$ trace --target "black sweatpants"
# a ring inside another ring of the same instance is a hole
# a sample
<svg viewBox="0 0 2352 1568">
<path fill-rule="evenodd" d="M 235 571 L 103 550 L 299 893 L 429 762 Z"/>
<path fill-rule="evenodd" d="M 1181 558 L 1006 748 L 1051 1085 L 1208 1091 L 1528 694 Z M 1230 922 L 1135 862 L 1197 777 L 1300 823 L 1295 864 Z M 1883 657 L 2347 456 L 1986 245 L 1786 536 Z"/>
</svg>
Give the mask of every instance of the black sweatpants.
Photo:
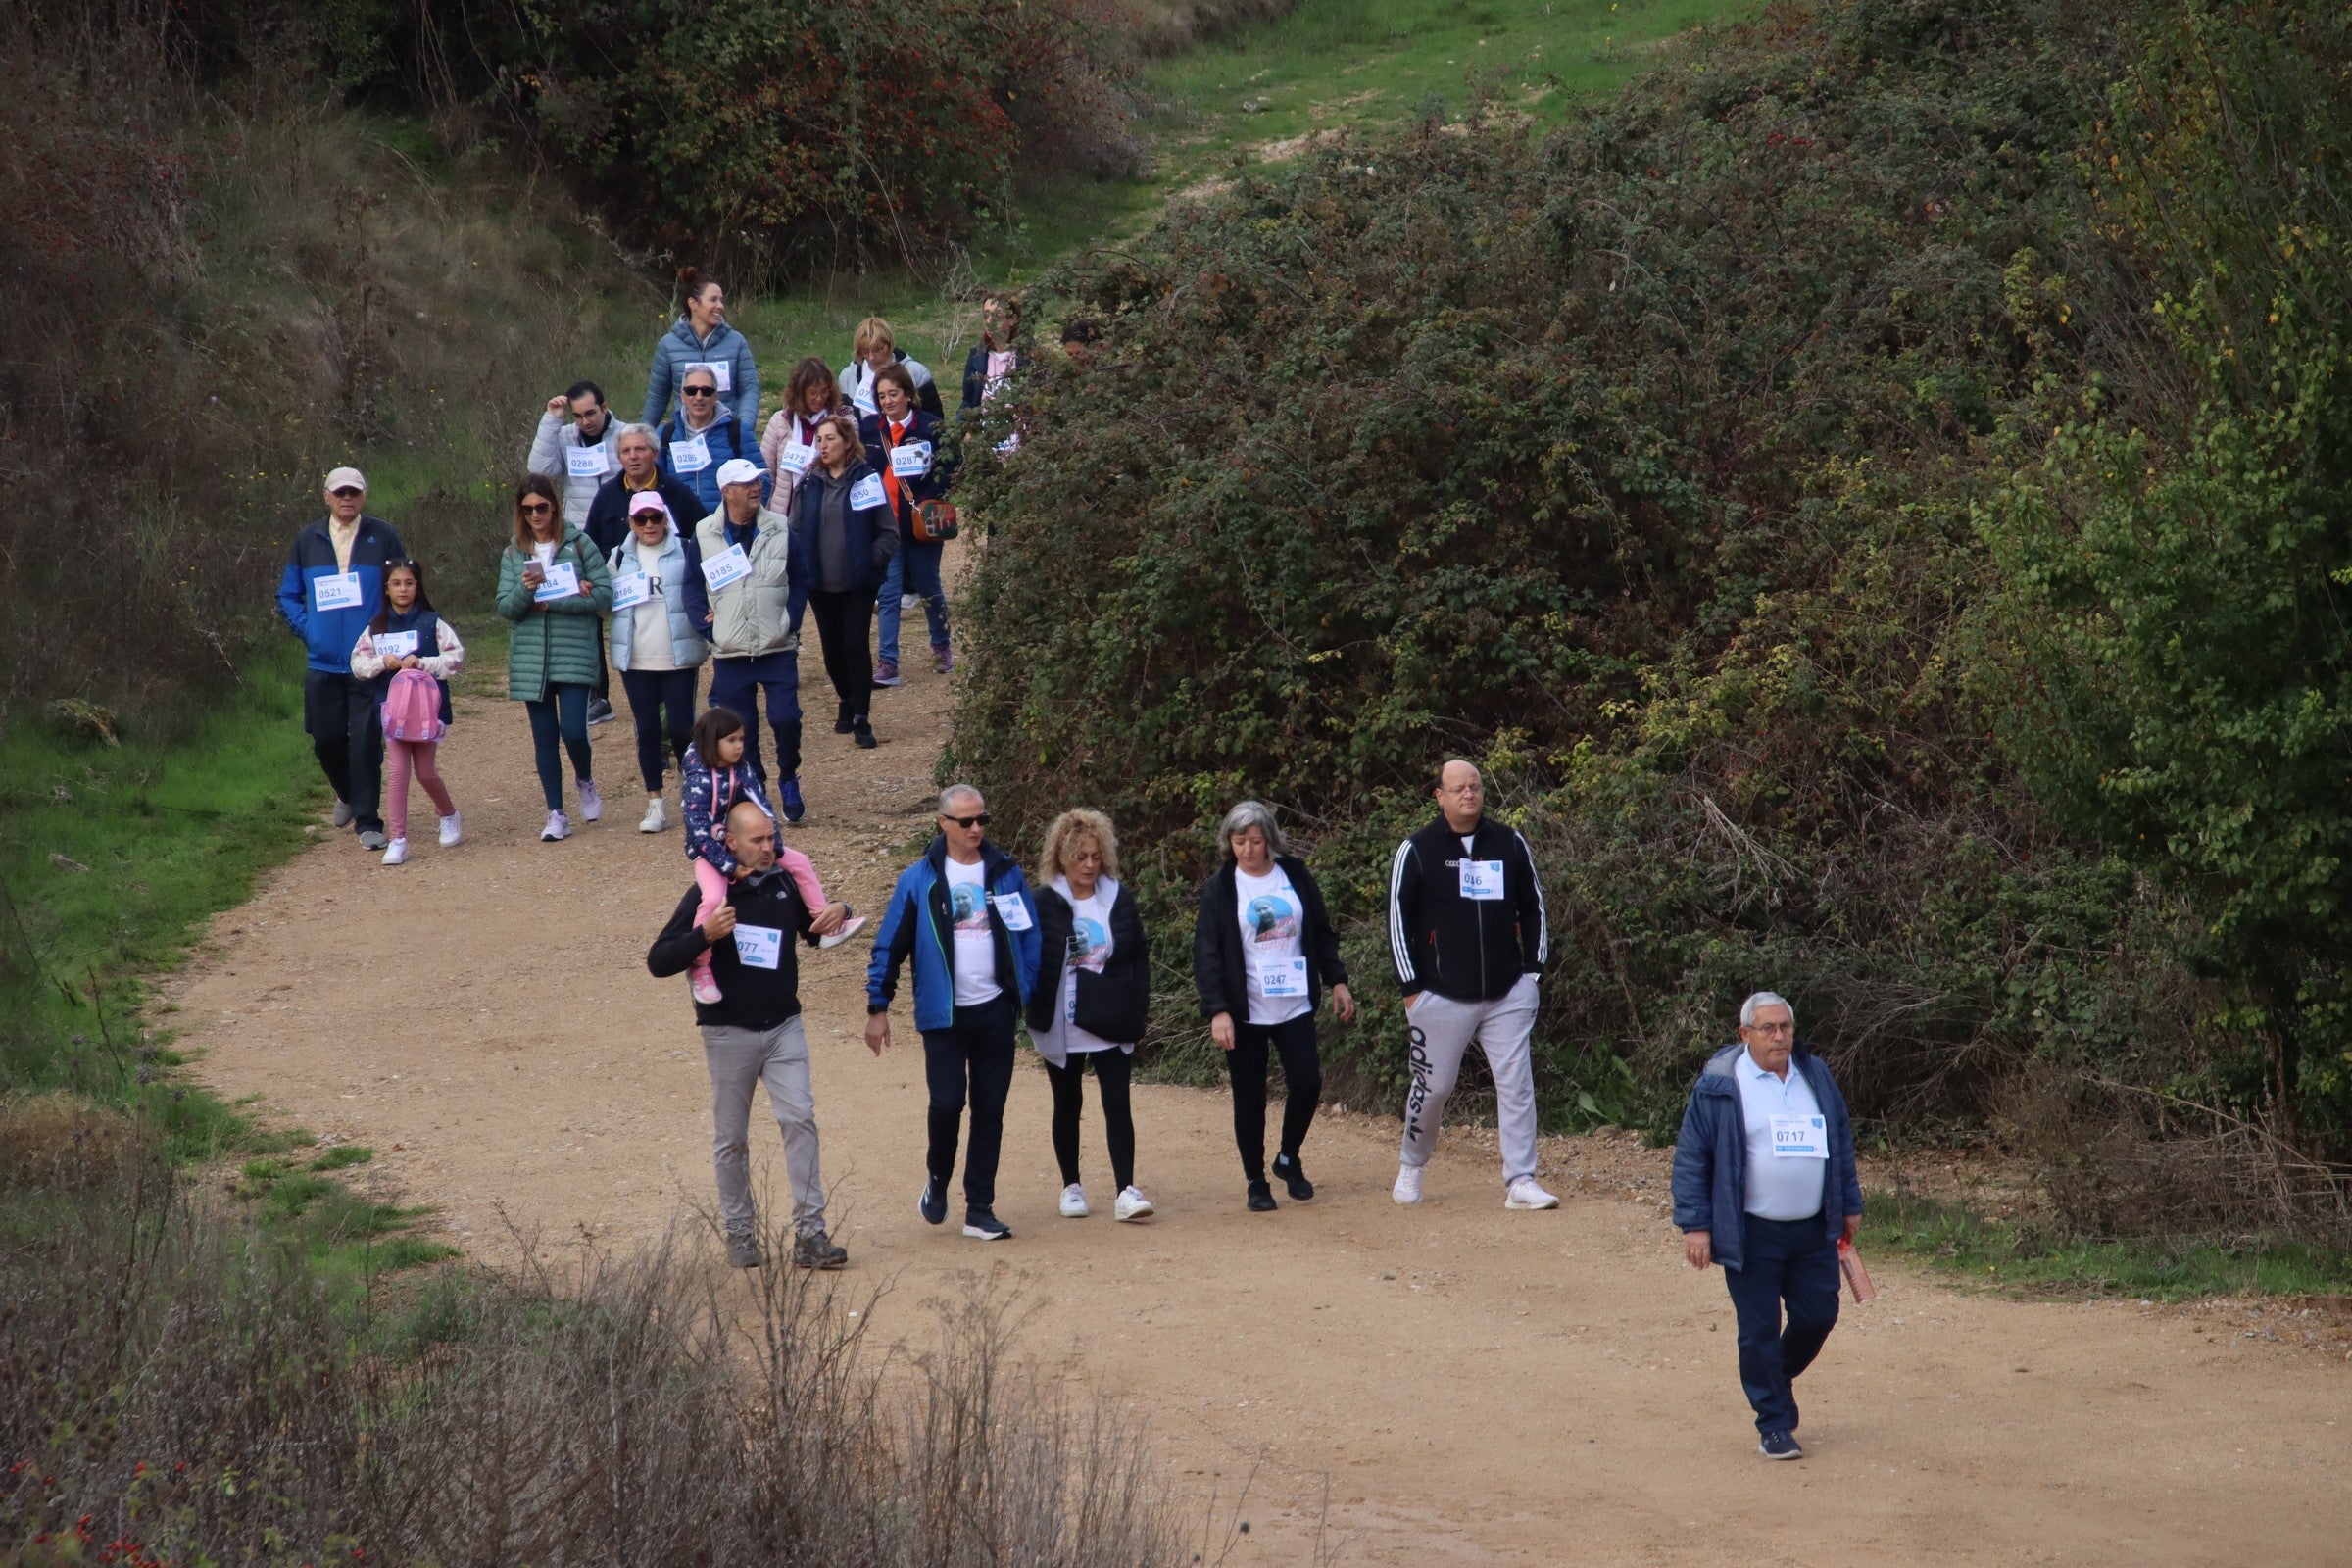
<svg viewBox="0 0 2352 1568">
<path fill-rule="evenodd" d="M 838 697 L 837 718 L 862 724 L 869 721 L 872 668 L 868 638 L 874 603 L 872 592 L 831 592 L 812 588 L 808 595 L 808 614 L 815 620 L 826 670 Z"/>
<path fill-rule="evenodd" d="M 1080 1183 L 1079 1134 L 1083 1102 L 1083 1081 L 1088 1061 L 1094 1062 L 1115 1187 L 1121 1191 L 1133 1183 L 1135 1139 L 1130 1091 L 1132 1057 L 1116 1048 L 1069 1054 L 1066 1067 L 1045 1062 L 1053 1097 L 1052 1138 L 1064 1185 Z"/>
<path fill-rule="evenodd" d="M 977 1008 L 956 1007 L 951 1028 L 922 1032 L 929 1102 L 927 1170 L 943 1189 L 953 1175 L 968 1084 L 971 1127 L 962 1185 L 969 1209 L 993 1209 L 1004 1111 L 1015 1061 L 1015 1021 L 1012 1004 L 1002 995 Z"/>
<path fill-rule="evenodd" d="M 1247 1178 L 1251 1184 L 1265 1181 L 1264 1141 L 1269 1054 L 1279 1054 L 1287 1084 L 1280 1152 L 1297 1156 L 1320 1102 L 1321 1078 L 1314 1015 L 1310 1012 L 1280 1024 L 1264 1026 L 1235 1021 L 1236 1046 L 1226 1056 L 1233 1091 L 1235 1135 Z"/>
<path fill-rule="evenodd" d="M 380 812 L 383 747 L 377 702 L 371 684 L 354 675 L 306 669 L 304 687 L 304 723 L 318 760 L 335 795 L 353 808 L 355 833 L 381 832 L 384 824 Z"/>
</svg>

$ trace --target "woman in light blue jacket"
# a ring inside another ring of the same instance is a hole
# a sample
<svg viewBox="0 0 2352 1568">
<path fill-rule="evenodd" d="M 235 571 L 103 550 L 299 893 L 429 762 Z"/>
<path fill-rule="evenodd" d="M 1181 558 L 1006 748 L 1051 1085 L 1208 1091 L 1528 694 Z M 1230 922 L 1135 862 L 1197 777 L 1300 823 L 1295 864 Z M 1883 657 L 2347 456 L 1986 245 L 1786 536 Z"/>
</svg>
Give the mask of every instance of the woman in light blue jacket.
<svg viewBox="0 0 2352 1568">
<path fill-rule="evenodd" d="M 613 597 L 609 648 L 612 667 L 620 673 L 634 724 L 638 761 L 649 800 L 639 829 L 650 834 L 665 829 L 663 744 L 681 767 L 694 726 L 700 667 L 709 651 L 687 612 L 684 583 L 698 564 L 658 490 L 635 494 L 629 510 L 630 536 L 612 552 L 609 562 Z"/>
<path fill-rule="evenodd" d="M 717 378 L 719 398 L 745 432 L 756 431 L 760 400 L 759 372 L 748 340 L 725 320 L 726 305 L 723 290 L 716 280 L 690 267 L 681 270 L 679 287 L 685 309 L 670 330 L 656 342 L 642 422 L 659 426 L 666 416 L 686 370 L 696 365 L 709 365 Z"/>
</svg>

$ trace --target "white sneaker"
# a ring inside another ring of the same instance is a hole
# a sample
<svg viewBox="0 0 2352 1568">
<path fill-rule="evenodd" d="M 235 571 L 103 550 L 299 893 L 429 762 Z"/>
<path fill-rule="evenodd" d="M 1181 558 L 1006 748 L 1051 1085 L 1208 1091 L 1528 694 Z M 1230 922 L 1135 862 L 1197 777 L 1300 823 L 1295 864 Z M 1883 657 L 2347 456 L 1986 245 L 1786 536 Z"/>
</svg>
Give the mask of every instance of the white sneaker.
<svg viewBox="0 0 2352 1568">
<path fill-rule="evenodd" d="M 381 858 L 381 864 L 388 866 L 396 866 L 404 864 L 408 858 L 408 841 L 406 837 L 398 837 L 390 840 Z"/>
<path fill-rule="evenodd" d="M 601 819 L 602 808 L 601 797 L 593 780 L 582 778 L 577 783 L 583 820 L 592 823 Z"/>
<path fill-rule="evenodd" d="M 923 601 L 920 596 L 910 593 L 903 593 L 901 604 L 902 612 L 918 611 L 923 608 Z"/>
<path fill-rule="evenodd" d="M 1559 1198 L 1541 1187 L 1533 1177 L 1522 1177 L 1509 1184 L 1504 1207 L 1509 1210 L 1544 1210 L 1555 1208 L 1559 1205 Z"/>
<path fill-rule="evenodd" d="M 463 840 L 462 813 L 453 811 L 449 816 L 439 818 L 439 843 L 442 848 L 456 847 Z"/>
<path fill-rule="evenodd" d="M 550 812 L 540 836 L 542 842 L 554 842 L 567 838 L 570 830 L 568 820 L 564 812 L 559 809 Z"/>
<path fill-rule="evenodd" d="M 1059 1212 L 1063 1217 L 1080 1218 L 1087 1217 L 1091 1214 L 1083 1185 L 1072 1183 L 1063 1189 L 1059 1203 Z"/>
<path fill-rule="evenodd" d="M 819 939 L 819 950 L 835 948 L 845 943 L 868 923 L 868 916 L 852 916 L 839 929 Z"/>
<path fill-rule="evenodd" d="M 1133 1221 L 1152 1216 L 1155 1211 L 1151 1201 L 1132 1184 L 1120 1191 L 1114 1203 L 1114 1216 L 1117 1221 Z"/>
<path fill-rule="evenodd" d="M 333 826 L 338 828 L 350 825 L 355 820 L 356 814 L 354 808 L 344 799 L 337 797 L 334 802 L 330 819 Z"/>
<path fill-rule="evenodd" d="M 1398 1174 L 1392 1190 L 1392 1198 L 1397 1204 L 1415 1204 L 1421 1202 L 1424 1171 L 1420 1167 L 1400 1166 Z"/>
<path fill-rule="evenodd" d="M 668 825 L 663 798 L 660 796 L 649 797 L 646 810 L 639 824 L 639 832 L 651 834 L 664 831 Z"/>
</svg>

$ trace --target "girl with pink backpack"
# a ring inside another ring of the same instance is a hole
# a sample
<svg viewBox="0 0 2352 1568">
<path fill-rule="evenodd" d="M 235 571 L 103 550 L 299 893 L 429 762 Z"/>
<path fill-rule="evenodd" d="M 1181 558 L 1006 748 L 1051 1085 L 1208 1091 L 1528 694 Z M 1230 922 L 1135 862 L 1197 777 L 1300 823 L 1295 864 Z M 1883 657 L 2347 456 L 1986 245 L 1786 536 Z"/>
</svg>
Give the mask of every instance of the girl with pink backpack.
<svg viewBox="0 0 2352 1568">
<path fill-rule="evenodd" d="M 451 848 L 462 841 L 462 819 L 436 768 L 437 746 L 453 717 L 447 682 L 463 667 L 465 652 L 457 633 L 431 607 L 418 562 L 401 559 L 385 565 L 381 606 L 354 648 L 350 662 L 355 676 L 373 682 L 387 756 L 385 813 L 390 838 L 381 861 L 389 867 L 405 863 L 408 855 L 407 805 L 412 771 L 430 798 L 439 819 L 439 844 Z"/>
</svg>

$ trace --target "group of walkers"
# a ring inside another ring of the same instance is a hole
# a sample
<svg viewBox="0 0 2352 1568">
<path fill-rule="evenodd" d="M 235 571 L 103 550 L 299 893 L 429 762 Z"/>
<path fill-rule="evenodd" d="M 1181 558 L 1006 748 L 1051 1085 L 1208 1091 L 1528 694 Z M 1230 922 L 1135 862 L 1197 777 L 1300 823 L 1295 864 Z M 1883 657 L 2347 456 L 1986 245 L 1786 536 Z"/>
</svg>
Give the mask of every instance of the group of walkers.
<svg viewBox="0 0 2352 1568">
<path fill-rule="evenodd" d="M 804 819 L 798 629 L 813 613 L 836 702 L 835 731 L 872 748 L 871 691 L 898 685 L 902 610 L 920 602 L 938 673 L 955 669 L 939 558 L 956 525 L 939 385 L 878 318 L 860 323 L 846 366 L 804 359 L 759 436 L 760 372 L 715 281 L 688 272 L 681 317 L 656 349 L 642 419 L 615 425 L 601 388 L 584 380 L 547 402 L 515 493 L 495 606 L 511 623 L 509 696 L 525 705 L 548 813 L 541 840 L 568 838 L 564 764 L 585 822 L 602 816 L 589 731 L 610 716 L 609 672 L 619 671 L 634 722 L 647 834 L 668 829 L 664 777 L 674 762 L 692 880 L 647 954 L 651 974 L 686 977 L 712 1089 L 713 1167 L 730 1263 L 765 1261 L 748 1164 L 754 1086 L 764 1084 L 784 1142 L 795 1265 L 839 1268 L 848 1252 L 830 1239 L 796 947 L 837 947 L 868 922 L 827 894 L 809 858 L 780 843 L 779 825 Z M 1106 1139 L 1116 1220 L 1137 1223 L 1156 1213 L 1139 1184 L 1130 1068 L 1151 1008 L 1149 939 L 1109 818 L 1091 809 L 1064 810 L 1041 837 L 1034 877 L 990 839 L 986 799 L 963 783 L 941 793 L 934 841 L 898 878 L 871 937 L 864 1041 L 880 1056 L 904 971 L 924 1059 L 927 1107 L 918 1215 L 944 1226 L 961 1147 L 961 1234 L 985 1242 L 1012 1237 L 995 1208 L 1004 1115 L 1024 1028 L 1047 1072 L 1062 1217 L 1090 1215 L 1079 1136 L 1090 1064 Z M 1693 1088 L 1675 1158 L 1675 1218 L 1693 1267 L 1724 1264 L 1739 1321 L 1740 1370 L 1768 1458 L 1798 1458 L 1793 1385 L 1836 1323 L 1840 1259 L 1862 1210 L 1846 1109 L 1825 1065 L 1796 1042 L 1790 1004 L 1762 991 L 1740 1007 L 1740 1041 L 1716 1053 Z M 1386 932 L 1405 1013 L 1409 1072 L 1393 1200 L 1420 1203 L 1446 1103 L 1473 1042 L 1494 1081 L 1505 1209 L 1557 1208 L 1539 1181 L 1532 1036 L 1550 944 L 1542 883 L 1526 840 L 1487 814 L 1479 770 L 1453 759 L 1434 782 L 1435 818 L 1397 846 L 1390 866 Z M 327 515 L 297 533 L 277 600 L 306 652 L 305 725 L 336 799 L 334 817 L 392 866 L 406 861 L 409 779 L 424 786 L 448 847 L 464 826 L 435 762 L 465 649 L 391 525 L 366 514 L 366 477 L 342 466 L 326 477 Z M 1314 1200 L 1303 1152 L 1322 1094 L 1318 1015 L 1353 1022 L 1358 1008 L 1321 887 L 1265 804 L 1243 800 L 1226 814 L 1195 912 L 1193 978 L 1200 1013 L 1226 1061 L 1247 1210 Z M 1022 367 L 1017 300 L 988 301 L 983 338 L 964 366 L 961 413 L 971 413 Z M 1279 1060 L 1286 1095 L 1270 1168 L 1266 1127 L 1269 1074 Z M 775 754 L 771 773 L 759 735 L 762 706 Z M 1070 353 L 1088 353 L 1092 333 L 1064 330 Z"/>
</svg>

